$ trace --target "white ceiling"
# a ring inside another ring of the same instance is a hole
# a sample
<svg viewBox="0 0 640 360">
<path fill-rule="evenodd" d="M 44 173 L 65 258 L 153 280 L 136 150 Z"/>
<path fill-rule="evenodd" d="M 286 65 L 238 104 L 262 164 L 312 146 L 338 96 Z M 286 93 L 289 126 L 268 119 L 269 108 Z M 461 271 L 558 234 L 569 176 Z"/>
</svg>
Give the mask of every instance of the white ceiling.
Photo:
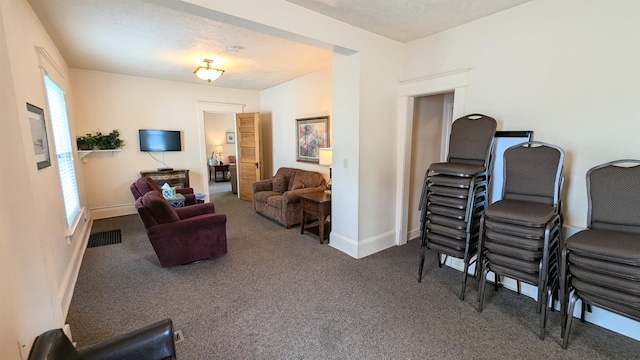
<svg viewBox="0 0 640 360">
<path fill-rule="evenodd" d="M 205 57 L 219 61 L 215 66 L 226 71 L 222 77 L 211 84 L 216 86 L 252 90 L 262 90 L 329 66 L 331 62 L 330 51 L 306 45 L 213 20 L 208 18 L 160 5 L 167 1 L 141 0 L 28 0 L 47 31 L 51 36 L 71 68 L 91 70 L 199 84 L 207 84 L 194 76 L 193 72 Z M 524 3 L 531 0 L 285 0 L 292 3 L 374 33 L 402 42 L 418 39 Z M 228 45 L 237 46 L 237 52 L 229 51 Z"/>
</svg>

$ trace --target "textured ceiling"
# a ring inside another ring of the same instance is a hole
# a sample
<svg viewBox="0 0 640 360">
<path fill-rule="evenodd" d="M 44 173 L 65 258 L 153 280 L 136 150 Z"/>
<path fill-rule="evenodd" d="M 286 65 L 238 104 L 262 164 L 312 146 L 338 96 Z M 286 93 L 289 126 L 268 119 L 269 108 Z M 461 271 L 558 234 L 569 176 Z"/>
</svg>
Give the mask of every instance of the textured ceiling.
<svg viewBox="0 0 640 360">
<path fill-rule="evenodd" d="M 329 66 L 331 62 L 330 51 L 257 32 L 157 4 L 152 0 L 28 0 L 34 10 L 71 68 L 91 70 L 199 84 L 207 84 L 193 76 L 194 69 L 202 64 L 204 58 L 215 59 L 215 67 L 226 70 L 225 74 L 212 84 L 216 86 L 252 90 L 262 90 Z M 420 38 L 491 14 L 530 0 L 286 0 L 294 4 L 392 39 L 404 42 Z M 237 52 L 229 51 L 229 45 L 237 47 Z"/>
<path fill-rule="evenodd" d="M 406 42 L 422 38 L 472 21 L 510 8 L 532 0 L 285 0 L 335 19 L 400 42 Z"/>
</svg>

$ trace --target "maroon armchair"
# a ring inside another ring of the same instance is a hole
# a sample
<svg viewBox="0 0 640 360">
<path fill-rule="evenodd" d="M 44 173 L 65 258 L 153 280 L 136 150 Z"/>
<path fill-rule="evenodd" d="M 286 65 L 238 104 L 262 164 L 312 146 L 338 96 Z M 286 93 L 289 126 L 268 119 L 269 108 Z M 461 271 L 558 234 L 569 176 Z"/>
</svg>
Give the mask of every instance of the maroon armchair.
<svg viewBox="0 0 640 360">
<path fill-rule="evenodd" d="M 179 208 L 172 208 L 158 191 L 150 191 L 137 199 L 135 205 L 156 254 L 162 266 L 167 267 L 184 264 L 217 256 L 227 254 L 226 227 L 226 214 L 216 214 L 213 203 L 205 203 Z"/>
<path fill-rule="evenodd" d="M 133 195 L 136 200 L 146 193 L 150 191 L 158 191 L 161 193 L 160 187 L 149 177 L 141 177 L 130 185 L 130 189 Z M 179 188 L 175 191 L 185 197 L 185 205 L 191 205 L 196 204 L 196 200 L 194 192 L 192 188 Z"/>
</svg>

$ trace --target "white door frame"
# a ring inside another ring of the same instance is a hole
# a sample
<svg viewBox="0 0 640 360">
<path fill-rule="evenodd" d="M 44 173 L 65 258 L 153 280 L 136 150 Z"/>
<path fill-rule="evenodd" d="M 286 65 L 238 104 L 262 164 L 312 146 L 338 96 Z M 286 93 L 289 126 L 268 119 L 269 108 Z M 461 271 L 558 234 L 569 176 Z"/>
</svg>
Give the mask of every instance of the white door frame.
<svg viewBox="0 0 640 360">
<path fill-rule="evenodd" d="M 434 95 L 450 92 L 454 92 L 453 119 L 464 116 L 469 73 L 469 69 L 460 70 L 419 79 L 401 82 L 399 88 L 397 155 L 398 170 L 397 174 L 396 205 L 396 245 L 406 244 L 408 240 L 408 222 L 410 189 L 410 175 L 412 140 L 412 132 L 414 117 L 414 103 L 416 97 Z"/>
<path fill-rule="evenodd" d="M 244 112 L 245 104 L 233 104 L 199 101 L 196 103 L 197 117 L 197 124 L 199 144 L 201 148 L 200 153 L 200 170 L 202 174 L 207 174 L 206 176 L 202 176 L 202 189 L 205 189 L 206 201 L 209 202 L 209 170 L 207 162 L 208 154 L 207 149 L 203 146 L 206 142 L 205 138 L 204 123 L 204 113 L 222 113 L 227 114 L 229 113 L 234 114 Z"/>
</svg>

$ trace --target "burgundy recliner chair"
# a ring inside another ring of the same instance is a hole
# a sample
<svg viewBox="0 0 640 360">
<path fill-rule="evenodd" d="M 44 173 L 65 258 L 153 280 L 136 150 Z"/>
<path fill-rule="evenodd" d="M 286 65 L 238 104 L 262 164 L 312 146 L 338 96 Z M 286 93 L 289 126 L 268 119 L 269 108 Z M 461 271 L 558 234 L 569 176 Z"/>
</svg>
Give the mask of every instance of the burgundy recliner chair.
<svg viewBox="0 0 640 360">
<path fill-rule="evenodd" d="M 167 267 L 184 264 L 217 256 L 227 254 L 226 227 L 226 215 L 215 213 L 214 203 L 205 203 L 179 208 L 174 208 L 156 191 L 150 191 L 137 199 L 135 205 L 151 243 L 162 267 Z"/>
<path fill-rule="evenodd" d="M 141 177 L 130 185 L 130 189 L 133 195 L 136 200 L 143 195 L 150 191 L 157 191 L 161 192 L 161 188 L 149 177 Z M 185 197 L 185 205 L 191 205 L 196 204 L 196 200 L 194 192 L 192 188 L 179 188 L 175 191 Z"/>
</svg>

